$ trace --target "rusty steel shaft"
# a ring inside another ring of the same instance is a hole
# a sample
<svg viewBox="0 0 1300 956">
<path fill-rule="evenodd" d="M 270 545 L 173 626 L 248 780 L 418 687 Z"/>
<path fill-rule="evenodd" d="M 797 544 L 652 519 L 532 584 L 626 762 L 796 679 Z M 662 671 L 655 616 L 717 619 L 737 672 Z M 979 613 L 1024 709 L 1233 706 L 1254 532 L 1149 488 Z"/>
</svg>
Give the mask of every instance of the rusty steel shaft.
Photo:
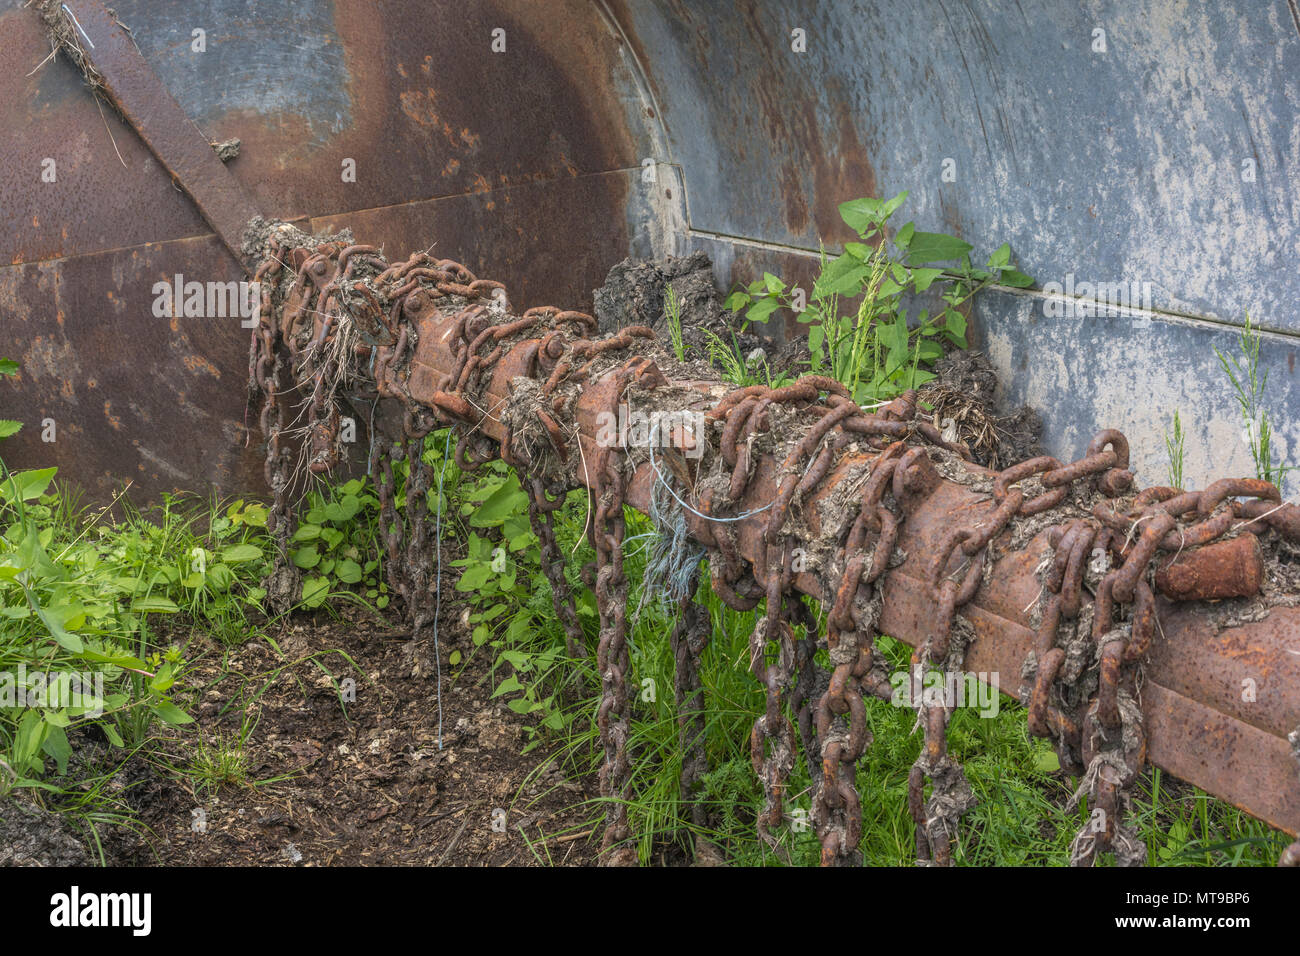
<svg viewBox="0 0 1300 956">
<path fill-rule="evenodd" d="M 262 420 L 269 441 L 268 474 L 283 512 L 285 448 L 278 435 L 292 412 L 277 369 L 286 367 L 313 392 L 309 443 L 314 471 L 332 467 L 337 449 L 325 375 L 342 354 L 361 356 L 348 367 L 352 381 L 399 415 L 376 415 L 387 441 L 427 434 L 437 419 L 459 426 L 458 452 L 500 457 L 553 484 L 590 488 L 599 521 L 611 519 L 600 487 L 610 476 L 609 414 L 638 400 L 642 408 L 726 418 L 740 397 L 719 381 L 694 378 L 652 343 L 652 330 L 634 326 L 602 339 L 589 316 L 547 308 L 511 314 L 501 284 L 477 279 L 460 264 L 419 254 L 395 266 L 372 248 L 306 236 L 284 226 L 257 275 L 264 283 L 262 322 L 254 338 L 251 375 L 268 397 Z M 1138 693 L 1146 746 L 1134 754 L 1289 833 L 1300 833 L 1300 785 L 1287 735 L 1300 724 L 1300 608 L 1276 602 L 1263 613 L 1232 618 L 1205 600 L 1172 600 L 1168 597 L 1249 595 L 1260 582 L 1260 549 L 1245 525 L 1298 542 L 1300 510 L 1277 502 L 1277 489 L 1259 481 L 1218 482 L 1198 495 L 1153 487 L 1135 496 L 1135 504 L 1166 509 L 1143 527 L 1129 527 L 1124 584 L 1102 581 L 1097 594 L 1126 603 L 1158 548 L 1170 556 L 1156 563 L 1158 595 L 1141 612 L 1145 636 L 1134 654 L 1146 658 Z M 904 513 L 886 573 L 852 579 L 842 567 L 858 556 L 838 523 L 869 481 L 904 444 L 843 434 L 804 465 L 798 451 L 778 461 L 784 441 L 807 446 L 807 435 L 771 433 L 776 453 L 745 445 L 751 466 L 728 501 L 735 557 L 762 568 L 798 476 L 802 528 L 791 538 L 819 554 L 808 566 L 787 565 L 791 586 L 831 607 L 880 600 L 879 630 L 918 648 L 929 648 L 936 631 L 936 560 L 954 554 L 954 531 L 984 527 L 993 513 L 1032 515 L 1061 503 L 1077 478 L 1096 475 L 1096 520 L 1131 481 L 1123 435 L 1109 431 L 1096 438 L 1087 458 L 1067 466 L 1048 458 L 1043 494 L 1032 503 L 1005 489 L 1032 462 L 997 474 L 948 453 L 932 425 L 867 416 L 868 434 L 895 438 L 924 433 L 947 478 L 919 445 L 904 453 L 893 481 L 894 498 Z M 1038 576 L 1054 553 L 1057 562 L 1091 538 L 1053 512 L 1019 529 L 1003 520 L 979 559 L 986 571 L 960 602 L 971 632 L 961 669 L 1011 695 L 1027 694 L 1021 666 L 1041 652 L 1035 608 L 1061 607 L 1060 581 Z M 617 502 L 650 514 L 671 453 L 686 451 L 688 440 L 674 433 L 659 463 L 627 446 L 619 458 Z M 840 392 L 820 408 L 823 426 L 860 414 L 837 383 L 814 376 L 785 392 Z M 685 515 L 688 532 L 714 555 L 722 544 L 711 520 Z M 726 426 L 689 439 L 706 442 L 705 459 L 728 458 Z M 1048 720 L 1077 737 L 1088 716 L 1071 705 Z M 1112 610 L 1091 615 L 1112 648 Z M 1203 518 L 1176 531 L 1175 517 L 1191 508 Z M 1042 733 L 1043 714 L 1031 710 L 1031 732 Z M 1219 507 L 1234 494 L 1262 499 Z M 617 537 L 595 539 L 607 554 Z M 1077 600 L 1081 575 L 1076 566 L 1072 593 Z"/>
<path fill-rule="evenodd" d="M 1300 789 L 1286 735 L 1300 723 L 1300 608 L 1277 607 L 1263 620 L 1215 630 L 1206 619 L 1204 602 L 1173 602 L 1161 597 L 1157 609 L 1160 631 L 1152 647 L 1142 694 L 1151 763 L 1290 833 L 1300 832 Z M 932 554 L 947 531 L 987 512 L 987 496 L 943 478 L 937 488 L 907 519 L 897 545 L 909 558 L 884 577 L 881 630 L 917 648 L 923 644 L 932 625 L 933 601 L 925 580 L 925 556 Z M 1028 614 L 1041 589 L 1034 572 L 1046 531 L 1024 548 L 1003 558 L 965 613 L 976 630 L 965 661 L 969 673 L 1002 675 L 1001 687 L 1014 690 L 1034 635 Z M 416 321 L 419 338 L 407 382 L 412 399 L 433 406 L 437 383 L 455 368 L 451 339 L 457 316 L 436 311 Z M 499 443 L 507 429 L 494 412 L 507 406 L 512 380 L 525 373 L 525 357 L 537 340 L 525 340 L 501 356 L 483 393 L 477 431 Z M 609 395 L 598 380 L 577 399 L 574 421 L 586 461 L 596 461 L 600 416 L 609 410 Z M 755 474 L 736 510 L 755 510 L 769 503 L 775 487 L 779 464 L 767 456 L 757 460 Z M 648 513 L 656 477 L 653 465 L 643 462 L 628 480 L 626 503 Z M 753 518 L 736 523 L 738 550 L 750 561 L 762 560 L 762 524 Z M 809 494 L 804 511 L 817 515 L 817 501 L 835 494 L 836 484 L 854 469 L 846 458 Z M 803 592 L 824 602 L 829 596 L 826 582 L 815 572 L 798 572 L 794 584 Z M 708 411 L 724 389 L 720 382 L 688 382 L 700 397 L 695 410 Z M 967 468 L 990 476 L 994 473 L 972 464 Z"/>
</svg>

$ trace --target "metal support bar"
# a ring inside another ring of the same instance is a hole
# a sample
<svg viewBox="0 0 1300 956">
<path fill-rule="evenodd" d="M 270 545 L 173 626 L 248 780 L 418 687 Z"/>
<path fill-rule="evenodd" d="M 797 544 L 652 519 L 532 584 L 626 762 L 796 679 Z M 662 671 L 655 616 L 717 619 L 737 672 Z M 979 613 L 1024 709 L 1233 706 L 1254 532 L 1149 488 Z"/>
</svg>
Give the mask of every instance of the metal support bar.
<svg viewBox="0 0 1300 956">
<path fill-rule="evenodd" d="M 243 265 L 241 237 L 250 220 L 260 214 L 255 203 L 214 152 L 210 144 L 170 94 L 139 51 L 130 35 L 99 0 L 66 0 L 61 14 L 74 17 L 70 25 L 87 63 L 99 74 L 107 97 L 191 199 L 237 261 Z"/>
</svg>

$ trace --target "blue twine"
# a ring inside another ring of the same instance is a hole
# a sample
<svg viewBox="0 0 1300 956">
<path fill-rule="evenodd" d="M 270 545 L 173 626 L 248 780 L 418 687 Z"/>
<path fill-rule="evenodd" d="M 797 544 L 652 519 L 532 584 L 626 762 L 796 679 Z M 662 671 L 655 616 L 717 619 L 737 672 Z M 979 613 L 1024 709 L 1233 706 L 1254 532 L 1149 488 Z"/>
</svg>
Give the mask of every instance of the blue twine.
<svg viewBox="0 0 1300 956">
<path fill-rule="evenodd" d="M 435 656 L 435 670 L 437 677 L 436 693 L 438 706 L 438 734 L 437 738 L 439 750 L 443 749 L 442 729 L 443 725 L 443 711 L 441 695 L 441 673 L 438 629 L 441 600 L 441 520 L 443 508 L 443 496 L 444 478 L 451 438 L 451 432 L 449 428 L 444 444 L 441 466 L 439 473 L 437 489 L 438 493 L 435 528 L 436 570 L 436 580 L 435 613 L 433 625 L 433 644 Z"/>
<path fill-rule="evenodd" d="M 658 422 L 655 426 L 656 430 L 649 443 L 649 459 L 658 481 L 681 506 L 695 515 L 706 520 L 720 523 L 735 522 L 763 512 L 774 506 L 775 499 L 764 506 L 733 517 L 717 517 L 705 514 L 694 508 L 677 495 L 665 479 L 656 462 L 654 452 L 655 438 L 657 434 Z"/>
</svg>

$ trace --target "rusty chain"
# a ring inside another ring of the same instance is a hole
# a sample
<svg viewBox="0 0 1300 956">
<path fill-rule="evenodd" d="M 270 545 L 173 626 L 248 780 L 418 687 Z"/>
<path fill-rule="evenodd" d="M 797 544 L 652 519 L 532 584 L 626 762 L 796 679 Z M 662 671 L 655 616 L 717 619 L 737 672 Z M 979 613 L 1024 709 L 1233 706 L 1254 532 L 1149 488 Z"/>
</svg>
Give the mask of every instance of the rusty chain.
<svg viewBox="0 0 1300 956">
<path fill-rule="evenodd" d="M 430 473 L 422 458 L 423 438 L 439 422 L 457 430 L 456 463 L 467 472 L 492 453 L 477 430 L 495 412 L 481 397 L 500 360 L 523 342 L 523 361 L 511 370 L 540 384 L 535 412 L 545 446 L 525 449 L 506 421 L 500 456 L 517 469 L 569 655 L 585 657 L 585 641 L 554 533 L 553 516 L 568 486 L 546 484 L 535 470 L 537 454 L 552 455 L 567 470 L 587 469 L 596 519 L 587 528 L 597 555 L 592 585 L 599 615 L 601 793 L 607 803 L 602 862 L 631 864 L 637 858 L 626 809 L 630 794 L 630 668 L 622 549 L 627 454 L 618 447 L 602 447 L 594 462 L 559 424 L 572 414 L 570 381 L 654 332 L 635 326 L 594 342 L 592 317 L 544 306 L 510 317 L 501 284 L 479 279 L 461 264 L 420 253 L 391 265 L 374 248 L 331 241 L 294 249 L 276 241 L 256 277 L 267 282 L 250 351 L 250 383 L 263 397 L 260 422 L 267 444 L 267 479 L 276 498 L 268 525 L 285 549 L 292 520 L 285 375 L 310 387 L 306 434 L 312 471 L 328 471 L 337 461 L 338 415 L 330 383 L 353 358 L 374 381 L 376 396 L 397 399 L 403 407 L 401 436 L 371 435 L 371 466 L 381 506 L 381 536 L 391 583 L 420 629 L 428 581 L 419 559 L 428 548 L 423 521 Z M 879 596 L 901 525 L 939 482 L 928 447 L 969 456 L 917 415 L 914 391 L 869 414 L 833 379 L 810 375 L 783 387 L 749 386 L 723 394 L 707 416 L 721 428 L 720 454 L 730 472 L 722 486 L 703 487 L 686 522 L 691 535 L 707 544 L 712 587 L 725 604 L 745 612 L 766 604 L 749 639 L 751 671 L 765 688 L 765 708 L 751 727 L 749 752 L 765 794 L 756 829 L 766 844 L 776 850 L 799 739 L 810 764 L 812 812 L 825 864 L 857 863 L 862 813 L 855 771 L 869 744 L 864 697 L 890 697 L 890 680 L 875 646 Z M 1140 705 L 1141 665 L 1156 626 L 1149 572 L 1158 552 L 1203 545 L 1238 530 L 1300 532 L 1300 511 L 1275 506 L 1280 497 L 1271 485 L 1244 479 L 1216 483 L 1202 492 L 1146 488 L 1121 512 L 1104 502 L 1050 530 L 1036 636 L 1024 672 L 1030 734 L 1052 738 L 1064 768 L 1082 776 L 1076 801 L 1088 800 L 1093 817 L 1072 843 L 1072 862 L 1089 863 L 1109 851 L 1122 863 L 1141 862 L 1141 844 L 1122 823 L 1131 787 L 1146 758 Z M 936 615 L 928 638 L 912 657 L 911 692 L 924 740 L 908 781 L 919 863 L 950 864 L 957 822 L 974 800 L 963 770 L 947 751 L 947 727 L 955 705 L 919 691 L 924 669 L 961 670 L 970 625 L 959 613 L 993 573 L 995 542 L 1015 521 L 1059 509 L 1081 486 L 1112 500 L 1126 496 L 1133 482 L 1124 435 L 1112 430 L 1098 434 L 1080 460 L 1067 464 L 1043 455 L 993 475 L 990 508 L 973 525 L 948 530 L 925 566 Z M 838 574 L 822 637 L 796 590 L 790 516 L 856 443 L 876 450 L 851 525 L 832 562 Z M 704 702 L 697 669 L 708 637 L 708 615 L 688 598 L 681 603 L 672 636 L 682 772 L 681 795 L 697 825 L 706 821 L 696 790 L 707 765 L 703 747 Z M 775 491 L 762 524 L 762 559 L 753 563 L 740 555 L 734 527 L 755 471 L 754 441 L 784 405 L 813 420 L 779 465 Z M 428 406 L 411 394 L 420 315 L 452 309 L 451 371 L 437 378 Z M 637 355 L 606 375 L 615 411 L 632 383 L 650 387 L 664 380 L 653 363 Z M 408 460 L 406 521 L 397 514 L 393 464 Z M 325 350 L 345 326 L 356 336 L 347 349 Z M 819 645 L 830 655 L 830 677 L 812 664 Z"/>
</svg>

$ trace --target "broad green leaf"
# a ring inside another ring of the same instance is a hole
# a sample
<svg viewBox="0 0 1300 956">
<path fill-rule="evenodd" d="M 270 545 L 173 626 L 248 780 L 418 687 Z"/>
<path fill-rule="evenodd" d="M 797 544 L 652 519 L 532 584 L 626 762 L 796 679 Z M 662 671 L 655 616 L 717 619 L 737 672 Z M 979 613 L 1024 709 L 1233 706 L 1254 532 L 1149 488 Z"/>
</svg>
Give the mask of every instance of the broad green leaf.
<svg viewBox="0 0 1300 956">
<path fill-rule="evenodd" d="M 474 513 L 470 522 L 473 527 L 489 527 L 501 524 L 510 515 L 522 512 L 527 506 L 527 494 L 519 487 L 518 480 L 512 477 L 511 481 L 504 484 L 488 497 Z"/>
<path fill-rule="evenodd" d="M 305 547 L 296 549 L 293 553 L 292 559 L 295 565 L 303 570 L 315 568 L 321 562 L 321 557 L 315 545 L 309 545 Z"/>
<path fill-rule="evenodd" d="M 884 202 L 881 211 L 881 219 L 888 219 L 906 200 L 909 194 L 906 189 L 890 199 Z"/>
<path fill-rule="evenodd" d="M 306 524 L 298 526 L 291 540 L 292 542 L 313 541 L 320 537 L 322 529 L 318 524 Z"/>
<path fill-rule="evenodd" d="M 45 493 L 57 471 L 55 467 L 13 473 L 0 484 L 0 496 L 5 500 L 13 500 L 15 487 L 22 501 L 34 500 Z"/>
<path fill-rule="evenodd" d="M 193 722 L 193 718 L 170 701 L 162 701 L 151 706 L 152 712 L 161 720 L 170 725 L 180 725 Z"/>
<path fill-rule="evenodd" d="M 843 221 L 859 234 L 863 233 L 875 222 L 881 218 L 881 200 L 867 197 L 841 203 L 838 208 Z"/>
<path fill-rule="evenodd" d="M 23 426 L 22 422 L 12 420 L 0 419 L 0 438 L 7 438 L 17 433 Z"/>
<path fill-rule="evenodd" d="M 970 252 L 973 247 L 965 241 L 947 234 L 916 231 L 913 235 L 908 248 L 908 263 L 913 265 L 958 259 Z"/>
<path fill-rule="evenodd" d="M 11 376 L 15 375 L 19 368 L 18 362 L 7 358 L 0 358 L 0 375 Z"/>
<path fill-rule="evenodd" d="M 60 774 L 66 774 L 69 759 L 72 751 L 65 732 L 62 726 L 47 723 L 46 730 L 41 750 L 54 759 Z"/>
<path fill-rule="evenodd" d="M 1008 243 L 1003 243 L 990 257 L 988 264 L 989 269 L 996 269 L 1008 265 L 1010 261 L 1010 247 Z"/>
<path fill-rule="evenodd" d="M 84 650 L 83 640 L 77 635 L 65 629 L 57 615 L 50 613 L 37 602 L 29 589 L 25 589 L 28 602 L 32 610 L 46 627 L 51 637 L 61 646 L 75 654 Z"/>
<path fill-rule="evenodd" d="M 245 543 L 225 548 L 221 554 L 222 560 L 229 564 L 237 564 L 256 559 L 262 556 L 262 548 L 250 543 Z"/>
<path fill-rule="evenodd" d="M 847 295 L 855 294 L 859 291 L 862 281 L 869 273 L 869 268 L 860 260 L 847 253 L 830 262 L 815 283 L 814 295 L 828 295 L 832 294 Z"/>
<path fill-rule="evenodd" d="M 936 268 L 916 268 L 912 270 L 912 277 L 916 292 L 921 293 L 926 291 L 933 283 L 937 279 L 943 275 L 944 270 Z"/>
<path fill-rule="evenodd" d="M 758 323 L 766 323 L 772 314 L 782 305 L 777 298 L 769 296 L 760 299 L 750 306 L 745 315 L 746 321 Z"/>
<path fill-rule="evenodd" d="M 1016 288 L 1027 288 L 1033 285 L 1034 281 L 1030 276 L 1013 268 L 1005 268 L 1001 270 L 998 280 L 1001 284 L 1007 285 Z"/>
<path fill-rule="evenodd" d="M 313 576 L 305 579 L 303 585 L 302 602 L 304 606 L 311 608 L 319 607 L 327 598 L 329 594 L 329 581 L 322 577 Z"/>
<path fill-rule="evenodd" d="M 351 584 L 359 582 L 362 577 L 362 573 L 361 566 L 354 561 L 345 559 L 338 563 L 336 570 L 336 575 L 341 582 Z"/>
<path fill-rule="evenodd" d="M 1044 773 L 1048 773 L 1056 771 L 1060 769 L 1060 763 L 1057 754 L 1050 749 L 1045 748 L 1037 751 L 1033 756 L 1031 766 L 1036 770 Z"/>
<path fill-rule="evenodd" d="M 515 675 L 510 675 L 499 684 L 497 686 L 491 697 L 494 698 L 501 696 L 507 693 L 516 692 L 524 690 L 523 686 L 519 682 Z"/>
<path fill-rule="evenodd" d="M 147 670 L 146 665 L 143 660 L 120 651 L 115 651 L 108 653 L 91 648 L 86 648 L 75 655 L 87 661 L 135 670 Z"/>
<path fill-rule="evenodd" d="M 742 310 L 750 303 L 751 297 L 746 293 L 742 291 L 737 291 L 730 294 L 724 301 L 724 307 L 728 310 L 734 313 Z"/>
</svg>

